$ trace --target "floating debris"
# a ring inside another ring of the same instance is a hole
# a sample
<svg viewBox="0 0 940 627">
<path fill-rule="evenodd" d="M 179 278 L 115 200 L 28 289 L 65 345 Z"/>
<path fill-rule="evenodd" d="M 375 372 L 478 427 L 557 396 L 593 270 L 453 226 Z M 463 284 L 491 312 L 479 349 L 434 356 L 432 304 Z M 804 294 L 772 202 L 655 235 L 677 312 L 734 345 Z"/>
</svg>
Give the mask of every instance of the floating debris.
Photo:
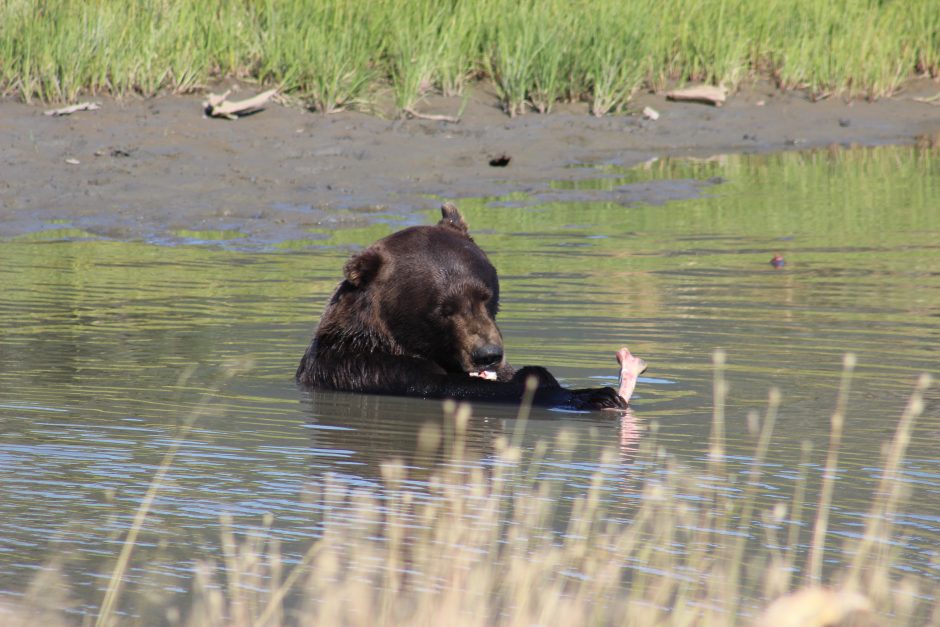
<svg viewBox="0 0 940 627">
<path fill-rule="evenodd" d="M 725 88 L 719 86 L 699 85 L 671 91 L 666 94 L 667 99 L 677 101 L 682 101 L 699 102 L 713 105 L 719 107 L 726 101 L 727 93 Z"/>
<path fill-rule="evenodd" d="M 658 111 L 651 107 L 648 106 L 643 109 L 642 114 L 645 118 L 655 121 L 659 119 L 660 115 Z"/>
<path fill-rule="evenodd" d="M 417 112 L 413 108 L 407 107 L 403 109 L 403 113 L 412 118 L 431 121 L 435 121 L 451 123 L 455 124 L 460 122 L 460 118 L 455 116 L 442 115 L 436 114 L 428 114 Z"/>
<path fill-rule="evenodd" d="M 57 117 L 70 115 L 77 112 L 84 111 L 92 111 L 100 109 L 100 105 L 98 103 L 90 102 L 84 102 L 73 105 L 57 109 L 46 110 L 43 115 Z"/>
<path fill-rule="evenodd" d="M 270 99 L 277 94 L 277 89 L 271 89 L 255 96 L 241 101 L 226 101 L 232 90 L 228 90 L 222 94 L 209 94 L 203 106 L 207 115 L 211 117 L 220 117 L 233 120 L 241 116 L 248 115 L 261 111 Z"/>
<path fill-rule="evenodd" d="M 913 100 L 917 102 L 925 103 L 930 104 L 936 106 L 940 106 L 940 93 L 936 94 L 936 95 L 928 97 L 914 97 Z"/>
</svg>

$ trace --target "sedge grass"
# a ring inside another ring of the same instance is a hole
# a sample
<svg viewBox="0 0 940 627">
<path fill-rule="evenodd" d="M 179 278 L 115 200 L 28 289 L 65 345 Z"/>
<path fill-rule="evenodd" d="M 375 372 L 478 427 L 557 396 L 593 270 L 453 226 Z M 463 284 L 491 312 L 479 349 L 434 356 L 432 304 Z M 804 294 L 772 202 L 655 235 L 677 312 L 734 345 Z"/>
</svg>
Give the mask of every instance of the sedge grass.
<svg viewBox="0 0 940 627">
<path fill-rule="evenodd" d="M 224 567 L 202 562 L 192 624 L 275 625 L 289 624 L 360 625 L 733 625 L 758 615 L 770 601 L 792 590 L 792 571 L 799 569 L 792 548 L 744 551 L 756 510 L 761 466 L 771 441 L 779 394 L 771 391 L 767 413 L 759 426 L 754 460 L 746 479 L 742 503 L 732 504 L 727 496 L 731 478 L 723 467 L 713 466 L 706 481 L 690 474 L 648 440 L 640 457 L 650 471 L 643 476 L 641 504 L 631 524 L 618 524 L 608 517 L 602 496 L 612 476 L 603 470 L 595 472 L 585 493 L 575 500 L 563 532 L 552 532 L 558 485 L 537 478 L 544 442 L 528 462 L 522 462 L 522 451 L 506 438 L 497 439 L 493 462 L 485 466 L 468 457 L 462 440 L 470 414 L 467 407 L 451 410 L 454 436 L 446 463 L 430 483 L 430 498 L 420 498 L 407 483 L 405 465 L 394 460 L 382 466 L 383 488 L 365 491 L 330 475 L 316 497 L 327 509 L 322 536 L 272 594 L 270 584 L 232 591 L 230 582 L 251 578 L 269 582 L 282 567 L 275 540 L 251 540 L 241 548 L 252 553 L 251 559 L 225 560 Z M 900 506 L 897 472 L 914 419 L 922 409 L 922 394 L 929 382 L 925 377 L 918 385 L 889 448 L 868 529 L 859 546 L 848 548 L 841 567 L 828 574 L 827 582 L 836 592 L 810 588 L 785 601 L 784 615 L 797 616 L 821 603 L 827 618 L 876 620 L 872 612 L 893 617 L 895 624 L 917 624 L 930 609 L 921 607 L 908 581 L 892 581 L 889 562 L 873 557 L 871 548 L 887 546 L 891 534 L 884 523 Z M 806 473 L 797 482 L 790 517 L 782 503 L 761 514 L 768 547 L 779 547 L 775 529 L 785 522 L 799 527 Z M 616 462 L 613 450 L 599 460 L 602 469 Z M 571 446 L 562 433 L 554 446 L 561 451 Z M 250 564 L 250 573 L 229 573 L 240 564 Z M 297 604 L 287 607 L 288 588 L 292 588 Z M 842 391 L 847 395 L 851 370 L 847 368 Z M 716 430 L 720 432 L 723 411 L 717 411 Z M 248 617 L 245 608 L 261 611 Z M 716 390 L 725 385 L 718 374 Z"/>
<path fill-rule="evenodd" d="M 808 483 L 836 484 L 835 463 L 854 360 L 848 356 L 832 422 L 831 447 L 822 478 L 811 472 L 805 446 L 792 500 L 762 511 L 758 494 L 764 460 L 771 446 L 780 393 L 772 389 L 764 417 L 749 416 L 750 431 L 756 435 L 755 454 L 741 481 L 727 467 L 722 439 L 725 421 L 724 353 L 715 355 L 715 413 L 705 475 L 684 467 L 657 445 L 654 427 L 641 445 L 628 486 L 612 469 L 620 465 L 616 450 L 604 451 L 585 491 L 562 513 L 559 482 L 541 478 L 546 451 L 573 451 L 572 436 L 562 430 L 554 443 L 539 442 L 526 460 L 519 445 L 526 421 L 524 405 L 516 433 L 495 438 L 492 455 L 480 460 L 465 444 L 471 407 L 449 405 L 444 429 L 428 424 L 418 438 L 426 459 L 435 459 L 442 445 L 447 453 L 427 482 L 409 482 L 406 464 L 394 459 L 381 465 L 382 487 L 369 489 L 330 473 L 305 496 L 322 507 L 321 535 L 300 558 L 287 566 L 268 516 L 260 530 L 237 542 L 230 518 L 222 517 L 222 560 L 197 562 L 191 605 L 170 613 L 176 623 L 191 625 L 467 625 L 735 625 L 762 615 L 767 627 L 779 626 L 778 617 L 804 616 L 802 624 L 812 625 L 814 610 L 834 621 L 890 618 L 892 624 L 921 624 L 930 616 L 940 616 L 937 602 L 924 601 L 922 582 L 894 575 L 891 519 L 900 511 L 905 495 L 898 473 L 931 378 L 921 377 L 884 454 L 883 469 L 862 538 L 846 546 L 840 559 L 834 547 L 825 546 L 826 520 L 817 515 L 811 553 L 820 555 L 829 547 L 826 572 L 821 572 L 813 554 L 803 563 L 797 545 Z M 611 516 L 603 498 L 614 482 L 639 494 L 636 512 L 628 523 Z M 120 582 L 150 500 L 163 482 L 158 475 L 144 499 L 111 580 Z M 121 624 L 114 611 L 121 588 L 111 585 L 97 624 Z M 831 489 L 824 489 L 820 505 L 829 509 Z M 172 449 L 161 468 L 171 465 Z M 777 535 L 786 528 L 784 545 Z"/>
<path fill-rule="evenodd" d="M 432 89 L 436 71 L 436 60 L 440 55 L 450 34 L 444 27 L 452 24 L 445 21 L 448 16 L 442 8 L 429 5 L 420 6 L 422 12 L 417 19 L 393 9 L 397 3 L 391 2 L 380 9 L 387 14 L 390 22 L 387 56 L 391 83 L 395 96 L 395 106 L 401 112 L 413 109 L 416 102 Z M 455 83 L 455 78 L 451 76 L 450 81 Z"/>
<path fill-rule="evenodd" d="M 653 68 L 653 54 L 649 43 L 658 24 L 654 22 L 650 3 L 643 2 L 599 4 L 596 9 L 586 13 L 586 18 L 593 21 L 583 29 L 588 36 L 579 49 L 583 52 L 576 58 L 588 83 L 587 90 L 591 113 L 596 116 L 601 116 L 624 107 L 636 90 L 651 77 Z"/>
<path fill-rule="evenodd" d="M 162 90 L 187 91 L 227 76 L 274 85 L 325 112 L 367 103 L 390 84 L 399 110 L 406 109 L 430 89 L 449 95 L 462 93 L 469 76 L 490 78 L 510 115 L 532 108 L 548 112 L 558 100 L 586 100 L 595 115 L 623 108 L 636 89 L 692 80 L 734 86 L 757 75 L 770 75 L 783 87 L 806 88 L 817 94 L 878 97 L 894 93 L 906 77 L 940 73 L 940 15 L 935 0 L 880 1 L 876 0 L 773 0 L 757 3 L 740 0 L 541 0 L 459 0 L 402 2 L 353 0 L 269 0 L 235 3 L 218 0 L 98 0 L 92 2 L 9 0 L 0 4 L 0 89 L 28 101 L 72 101 L 84 93 L 141 94 L 148 97 Z"/>
<path fill-rule="evenodd" d="M 378 76 L 373 66 L 378 25 L 367 4 L 355 2 L 333 2 L 313 3 L 302 0 L 269 0 L 263 4 L 263 25 L 252 33 L 260 40 L 257 55 L 249 54 L 239 61 L 244 73 L 263 82 L 275 84 L 284 91 L 298 93 L 315 109 L 327 113 L 363 104 L 367 89 Z M 243 17 L 249 25 L 255 17 L 249 13 Z M 225 4 L 223 11 L 230 12 L 236 5 Z"/>
</svg>

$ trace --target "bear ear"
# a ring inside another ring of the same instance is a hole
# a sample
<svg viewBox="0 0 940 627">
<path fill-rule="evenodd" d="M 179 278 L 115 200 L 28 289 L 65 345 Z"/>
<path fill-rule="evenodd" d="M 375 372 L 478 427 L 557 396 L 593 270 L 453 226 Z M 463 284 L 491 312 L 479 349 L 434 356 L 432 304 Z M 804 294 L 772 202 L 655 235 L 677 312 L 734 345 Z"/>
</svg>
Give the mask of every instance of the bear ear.
<svg viewBox="0 0 940 627">
<path fill-rule="evenodd" d="M 356 287 L 361 287 L 374 279 L 381 267 L 383 260 L 381 253 L 374 248 L 371 247 L 348 260 L 344 267 L 344 275 L 347 281 Z"/>
<path fill-rule="evenodd" d="M 441 207 L 442 219 L 437 225 L 452 228 L 467 236 L 468 234 L 468 226 L 460 212 L 454 204 L 446 201 Z"/>
</svg>

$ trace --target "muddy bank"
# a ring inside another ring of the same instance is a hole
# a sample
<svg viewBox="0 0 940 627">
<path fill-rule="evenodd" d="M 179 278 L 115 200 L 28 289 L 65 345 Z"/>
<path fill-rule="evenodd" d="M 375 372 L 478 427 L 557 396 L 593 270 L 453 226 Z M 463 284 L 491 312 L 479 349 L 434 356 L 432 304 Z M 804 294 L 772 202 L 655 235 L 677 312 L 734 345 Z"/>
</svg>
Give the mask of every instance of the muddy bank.
<svg viewBox="0 0 940 627">
<path fill-rule="evenodd" d="M 436 98 L 421 105 L 421 112 L 454 115 L 464 106 L 459 124 L 416 119 L 396 120 L 354 112 L 325 116 L 279 105 L 237 121 L 205 119 L 198 96 L 117 102 L 101 98 L 102 109 L 58 118 L 42 116 L 43 108 L 6 101 L 0 104 L 0 238 L 71 226 L 97 236 L 173 242 L 188 239 L 180 231 L 235 230 L 247 236 L 239 241 L 250 246 L 303 237 L 304 229 L 359 224 L 392 214 L 405 216 L 440 203 L 438 199 L 526 194 L 519 204 L 549 200 L 606 199 L 621 203 L 657 202 L 694 195 L 703 183 L 684 181 L 623 186 L 612 192 L 556 190 L 550 183 L 602 176 L 596 168 L 572 166 L 605 164 L 632 165 L 656 157 L 802 149 L 832 145 L 910 143 L 940 133 L 940 108 L 912 99 L 937 93 L 937 82 L 912 83 L 900 97 L 873 102 L 831 100 L 813 103 L 802 94 L 759 85 L 733 96 L 724 107 L 668 102 L 661 95 L 642 95 L 635 100 L 636 111 L 650 105 L 661 113 L 656 122 L 636 114 L 594 118 L 587 115 L 585 105 L 562 107 L 550 115 L 532 114 L 510 119 L 499 110 L 495 97 L 480 87 L 465 100 Z M 508 156 L 503 168 L 489 164 Z"/>
</svg>

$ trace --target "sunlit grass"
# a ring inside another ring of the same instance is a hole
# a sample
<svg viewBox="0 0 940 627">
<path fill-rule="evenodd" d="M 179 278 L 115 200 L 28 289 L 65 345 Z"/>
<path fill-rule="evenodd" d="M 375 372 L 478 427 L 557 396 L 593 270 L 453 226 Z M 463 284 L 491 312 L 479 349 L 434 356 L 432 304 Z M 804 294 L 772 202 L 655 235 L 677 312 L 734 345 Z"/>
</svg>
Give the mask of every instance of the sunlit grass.
<svg viewBox="0 0 940 627">
<path fill-rule="evenodd" d="M 375 20 L 368 4 L 360 2 L 312 2 L 304 0 L 269 1 L 244 5 L 221 3 L 217 10 L 224 13 L 243 13 L 247 30 L 259 43 L 256 54 L 249 51 L 238 60 L 239 68 L 247 77 L 273 84 L 288 92 L 296 92 L 318 110 L 326 113 L 363 104 L 367 89 L 380 74 L 373 64 L 373 57 L 381 52 L 383 43 Z M 253 15 L 254 7 L 263 7 L 261 16 Z M 220 3 L 208 2 L 212 6 Z"/>
<path fill-rule="evenodd" d="M 582 44 L 582 54 L 578 55 L 578 60 L 588 83 L 592 114 L 600 116 L 625 106 L 634 92 L 646 81 L 650 81 L 653 75 L 654 59 L 651 43 L 660 25 L 647 3 L 635 2 L 631 3 L 609 3 L 600 5 L 585 16 L 593 22 L 586 28 L 588 36 Z"/>
<path fill-rule="evenodd" d="M 779 394 L 772 390 L 764 416 L 750 416 L 756 450 L 743 480 L 726 469 L 723 445 L 724 395 L 723 359 L 716 358 L 716 411 L 707 473 L 694 473 L 658 448 L 654 436 L 643 444 L 630 485 L 639 495 L 637 511 L 630 524 L 618 523 L 604 507 L 604 491 L 622 489 L 617 452 L 611 448 L 602 457 L 587 489 L 562 516 L 562 529 L 553 529 L 560 501 L 557 483 L 538 478 L 547 448 L 571 450 L 570 436 L 563 431 L 554 443 L 541 442 L 528 461 L 510 438 L 497 438 L 492 460 L 480 461 L 467 452 L 463 439 L 470 416 L 470 407 L 451 409 L 453 431 L 449 434 L 428 426 L 420 436 L 425 454 L 433 455 L 443 441 L 447 454 L 426 494 L 409 482 L 404 462 L 392 460 L 382 466 L 384 487 L 370 491 L 330 476 L 314 498 L 324 506 L 323 534 L 294 569 L 283 568 L 276 541 L 264 533 L 239 545 L 232 540 L 227 521 L 224 564 L 203 563 L 198 570 L 194 623 L 215 624 L 227 619 L 233 624 L 568 625 L 731 625 L 761 614 L 771 602 L 799 589 L 804 595 L 782 600 L 784 616 L 808 611 L 806 625 L 823 624 L 822 614 L 832 619 L 879 615 L 892 617 L 896 624 L 918 624 L 930 609 L 916 597 L 917 583 L 893 576 L 890 522 L 904 498 L 904 489 L 897 472 L 930 379 L 922 378 L 899 422 L 895 438 L 885 454 L 883 473 L 863 534 L 836 559 L 837 548 L 826 545 L 826 513 L 831 506 L 824 490 L 815 520 L 801 521 L 806 482 L 833 482 L 837 466 L 836 448 L 831 449 L 823 477 L 810 476 L 802 463 L 791 501 L 761 512 L 757 499 L 765 456 L 771 444 Z M 834 447 L 838 445 L 854 360 L 849 356 L 832 422 Z M 796 546 L 800 529 L 810 525 L 816 532 L 809 559 Z M 827 573 L 818 566 L 824 550 L 828 550 Z M 298 607 L 284 603 L 290 595 L 300 599 Z"/>
<path fill-rule="evenodd" d="M 419 457 L 435 469 L 428 480 L 409 481 L 408 466 L 399 459 L 382 464 L 382 486 L 374 488 L 329 474 L 304 497 L 322 511 L 321 536 L 299 560 L 285 561 L 268 516 L 263 527 L 238 541 L 230 518 L 222 517 L 221 561 L 197 563 L 192 596 L 170 611 L 171 623 L 194 625 L 640 625 L 733 625 L 763 617 L 763 626 L 850 624 L 857 618 L 868 624 L 917 625 L 937 617 L 936 585 L 898 571 L 891 522 L 902 509 L 908 490 L 898 474 L 931 378 L 922 376 L 900 418 L 894 437 L 884 448 L 881 474 L 863 530 L 842 547 L 826 546 L 831 491 L 837 488 L 838 449 L 854 362 L 849 354 L 832 419 L 832 446 L 820 475 L 810 469 L 805 446 L 789 500 L 767 507 L 761 493 L 765 459 L 771 444 L 780 394 L 771 389 L 765 414 L 748 416 L 755 452 L 742 472 L 733 473 L 724 452 L 724 357 L 715 357 L 715 413 L 706 469 L 686 468 L 657 444 L 654 429 L 644 438 L 626 476 L 616 448 L 602 454 L 586 488 L 563 511 L 559 483 L 542 477 L 547 451 L 573 450 L 573 437 L 562 429 L 554 442 L 540 442 L 526 458 L 515 436 L 497 436 L 490 455 L 470 452 L 465 439 L 472 408 L 450 405 L 444 428 L 427 424 L 419 436 Z M 183 437 L 212 403 L 206 403 L 187 421 L 167 454 L 139 508 L 112 575 L 96 625 L 124 624 L 118 611 L 123 575 L 132 559 L 136 537 Z M 57 615 L 42 595 L 31 593 L 5 615 L 28 623 L 30 617 L 43 616 L 47 624 L 58 624 Z M 635 493 L 636 509 L 628 523 L 607 509 L 605 494 L 612 489 Z M 824 483 L 815 512 L 806 500 L 807 485 Z M 807 557 L 799 538 L 811 529 L 813 537 Z M 523 409 L 517 436 L 526 423 Z"/>
<path fill-rule="evenodd" d="M 560 100 L 586 100 L 596 115 L 622 108 L 637 89 L 690 79 L 734 86 L 758 74 L 773 76 L 783 87 L 804 87 L 819 95 L 837 93 L 875 97 L 892 93 L 902 80 L 918 73 L 940 73 L 940 14 L 933 0 L 882 2 L 874 0 L 769 0 L 759 3 L 742 0 L 641 0 L 588 2 L 584 0 L 461 0 L 400 2 L 353 0 L 268 0 L 242 3 L 217 0 L 97 0 L 93 2 L 11 0 L 0 4 L 0 88 L 26 100 L 69 101 L 84 93 L 153 94 L 161 90 L 188 91 L 227 76 L 277 86 L 325 112 L 367 104 L 377 92 L 390 84 L 399 111 L 412 107 L 426 93 L 460 94 L 470 77 L 492 79 L 507 112 L 548 111 Z"/>
</svg>

